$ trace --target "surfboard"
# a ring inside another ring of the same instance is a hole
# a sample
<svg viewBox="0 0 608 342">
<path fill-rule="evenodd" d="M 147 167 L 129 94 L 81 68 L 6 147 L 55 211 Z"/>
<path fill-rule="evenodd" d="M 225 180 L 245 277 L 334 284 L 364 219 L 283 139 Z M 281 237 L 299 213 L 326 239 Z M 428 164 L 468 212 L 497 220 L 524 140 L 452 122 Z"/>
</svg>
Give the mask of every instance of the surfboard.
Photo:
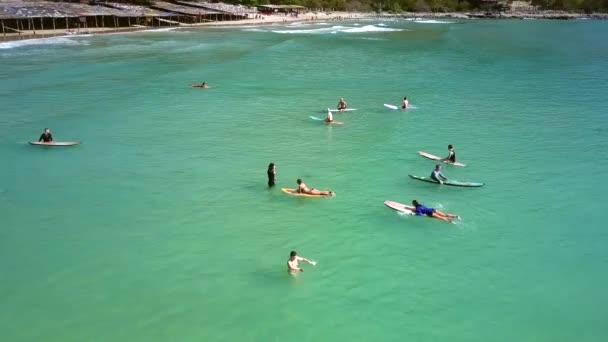
<svg viewBox="0 0 608 342">
<path fill-rule="evenodd" d="M 344 110 L 343 109 L 343 113 L 345 111 L 355 111 L 358 109 L 352 108 L 348 108 Z M 336 109 L 330 109 L 331 112 L 340 112 L 340 110 Z M 326 112 L 327 110 L 328 109 L 323 109 L 322 112 Z"/>
<path fill-rule="evenodd" d="M 306 197 L 320 198 L 321 197 L 330 197 L 335 196 L 335 193 L 332 194 L 334 195 L 316 195 L 301 193 L 297 192 L 297 189 L 287 188 L 281 188 L 282 192 L 293 196 Z"/>
<path fill-rule="evenodd" d="M 210 89 L 208 88 L 210 88 L 209 86 L 205 87 L 199 86 L 201 85 L 191 85 L 192 88 Z"/>
<path fill-rule="evenodd" d="M 449 179 L 443 182 L 444 185 L 456 186 L 465 187 L 480 187 L 484 185 L 484 183 L 470 182 L 465 182 L 454 180 Z M 432 183 L 439 184 L 438 182 L 429 177 L 425 177 L 412 175 L 409 175 L 409 177 L 418 180 Z"/>
<path fill-rule="evenodd" d="M 384 104 L 384 107 L 389 108 L 387 109 L 396 110 L 400 108 L 394 105 L 388 104 Z"/>
<path fill-rule="evenodd" d="M 331 122 L 326 122 L 325 119 L 313 116 L 309 116 L 311 119 L 317 121 L 321 121 L 325 123 L 326 124 L 333 124 L 340 125 L 344 124 L 343 122 L 335 121 L 335 120 Z"/>
<path fill-rule="evenodd" d="M 423 151 L 418 151 L 418 152 L 421 156 L 432 160 L 439 161 L 451 165 L 463 167 L 467 165 L 462 163 L 456 162 L 452 163 L 452 162 L 444 160 L 442 160 L 443 158 L 427 153 Z"/>
<path fill-rule="evenodd" d="M 29 142 L 30 145 L 45 146 L 58 146 L 56 147 L 63 146 L 74 146 L 80 144 L 80 142 L 73 141 L 75 142 Z"/>
<path fill-rule="evenodd" d="M 384 203 L 386 206 L 392 209 L 408 215 L 415 215 L 415 208 L 412 206 L 407 205 L 392 201 L 388 200 L 384 201 Z M 460 218 L 459 216 L 451 214 L 447 214 L 449 215 L 456 216 L 456 218 Z M 425 215 L 421 215 L 425 217 L 430 217 L 426 215 Z"/>
</svg>

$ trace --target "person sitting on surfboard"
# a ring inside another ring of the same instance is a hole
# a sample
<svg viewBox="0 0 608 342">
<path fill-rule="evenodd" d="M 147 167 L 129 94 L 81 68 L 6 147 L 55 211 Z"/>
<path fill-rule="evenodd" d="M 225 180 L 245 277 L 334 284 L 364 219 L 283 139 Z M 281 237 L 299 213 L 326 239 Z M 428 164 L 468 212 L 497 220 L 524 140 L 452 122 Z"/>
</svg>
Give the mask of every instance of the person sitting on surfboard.
<svg viewBox="0 0 608 342">
<path fill-rule="evenodd" d="M 420 204 L 417 200 L 413 200 L 411 205 L 415 207 L 415 215 L 419 216 L 426 215 L 430 217 L 437 218 L 446 221 L 450 221 L 459 216 L 444 213 L 434 208 L 430 208 Z"/>
<path fill-rule="evenodd" d="M 453 146 L 450 144 L 449 146 L 448 144 L 449 155 L 445 158 L 442 160 L 444 161 L 452 163 L 455 163 L 456 161 L 456 157 Z"/>
<path fill-rule="evenodd" d="M 337 106 L 337 109 L 342 112 L 342 111 L 346 110 L 348 105 L 347 105 L 346 101 L 342 98 L 341 97 Z"/>
<path fill-rule="evenodd" d="M 441 173 L 441 167 L 440 165 L 436 165 L 436 166 L 432 173 L 430 177 L 434 180 L 441 184 L 443 184 L 443 181 L 448 179 Z"/>
<path fill-rule="evenodd" d="M 312 265 L 316 265 L 316 262 L 308 260 L 308 259 L 298 256 L 297 255 L 296 251 L 290 251 L 290 256 L 287 262 L 287 271 L 291 274 L 292 274 L 296 272 L 303 272 L 304 270 L 298 266 L 298 261 L 303 261 L 308 263 Z"/>
<path fill-rule="evenodd" d="M 322 191 L 314 189 L 308 188 L 305 183 L 301 179 L 297 179 L 298 188 L 297 191 L 299 193 L 314 195 L 318 195 L 329 196 L 333 195 L 333 191 Z"/>
<path fill-rule="evenodd" d="M 268 178 L 268 185 L 269 187 L 273 187 L 275 185 L 276 171 L 276 167 L 274 163 L 270 163 L 268 166 L 267 174 Z"/>
<path fill-rule="evenodd" d="M 327 110 L 327 116 L 325 120 L 326 123 L 330 123 L 333 122 L 333 115 L 330 109 L 328 107 Z"/>
<path fill-rule="evenodd" d="M 52 142 L 53 140 L 51 132 L 49 128 L 45 128 L 39 139 L 39 142 L 46 142 L 44 143 Z"/>
<path fill-rule="evenodd" d="M 407 109 L 409 106 L 409 100 L 408 102 L 407 97 L 404 97 L 401 108 L 403 109 Z"/>
</svg>

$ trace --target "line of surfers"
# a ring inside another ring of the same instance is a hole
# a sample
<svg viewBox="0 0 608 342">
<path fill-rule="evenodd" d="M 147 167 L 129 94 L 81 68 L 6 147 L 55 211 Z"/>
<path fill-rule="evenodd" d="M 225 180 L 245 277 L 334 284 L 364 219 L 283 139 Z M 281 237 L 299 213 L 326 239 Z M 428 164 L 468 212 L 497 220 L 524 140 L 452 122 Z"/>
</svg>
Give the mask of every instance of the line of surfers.
<svg viewBox="0 0 608 342">
<path fill-rule="evenodd" d="M 348 103 L 343 99 L 345 98 L 340 98 L 338 103 L 337 105 L 337 109 L 339 112 L 343 112 L 347 110 L 348 108 Z M 334 122 L 333 117 L 332 111 L 328 107 L 327 110 L 327 115 L 324 121 L 327 123 L 331 123 Z M 403 99 L 401 106 L 401 109 L 408 109 L 409 107 L 409 102 L 407 98 L 407 96 L 406 95 Z"/>
<path fill-rule="evenodd" d="M 420 216 L 424 215 L 446 221 L 451 221 L 459 216 L 441 212 L 435 208 L 428 207 L 420 203 L 416 200 L 412 200 L 412 205 L 415 209 L 415 215 Z M 296 181 L 297 185 L 296 192 L 300 194 L 304 194 L 316 196 L 331 196 L 335 195 L 335 192 L 331 190 L 318 190 L 313 188 L 309 188 L 300 177 Z M 269 163 L 267 171 L 268 183 L 268 187 L 271 188 L 275 186 L 277 172 L 275 163 Z M 435 180 L 440 184 L 443 184 L 443 181 L 448 179 L 442 174 L 440 165 L 436 165 L 434 170 L 432 172 L 430 177 Z M 456 155 L 452 145 L 448 145 L 448 156 L 440 161 L 451 163 L 456 162 Z"/>
</svg>

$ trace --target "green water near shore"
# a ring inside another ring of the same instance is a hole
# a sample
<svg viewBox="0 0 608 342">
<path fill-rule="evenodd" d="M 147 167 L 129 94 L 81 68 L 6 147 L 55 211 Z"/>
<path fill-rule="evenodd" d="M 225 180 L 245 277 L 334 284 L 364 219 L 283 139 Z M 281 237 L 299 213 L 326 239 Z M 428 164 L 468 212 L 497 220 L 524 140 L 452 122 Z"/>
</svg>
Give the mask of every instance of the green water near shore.
<svg viewBox="0 0 608 342">
<path fill-rule="evenodd" d="M 605 341 L 608 337 L 606 275 L 608 238 L 603 218 L 608 139 L 608 22 L 485 21 L 450 22 L 362 21 L 308 25 L 208 29 L 67 38 L 0 44 L 0 219 L 0 337 L 5 341 L 286 341 L 337 341 Z M 435 164 L 416 155 L 419 149 L 443 156 L 451 143 L 466 168 L 445 167 L 448 178 L 487 183 L 480 189 L 441 187 L 408 179 L 407 174 L 428 175 Z M 399 215 L 383 206 L 384 199 L 407 202 L 413 199 L 463 216 L 456 224 Z M 276 162 L 279 187 L 293 187 L 298 176 L 314 187 L 334 189 L 338 195 L 329 199 L 300 199 L 266 188 L 266 165 Z M 328 127 L 308 118 L 337 103 L 343 96 L 356 111 L 334 116 L 345 125 Z M 26 144 L 51 126 L 56 140 L 81 140 L 75 148 L 35 148 Z M 294 278 L 285 273 L 285 262 L 291 249 L 320 263 Z M 397 103 L 406 94 L 417 108 L 406 112 L 384 110 L 382 103 Z M 190 89 L 188 84 L 210 82 L 212 90 Z"/>
</svg>

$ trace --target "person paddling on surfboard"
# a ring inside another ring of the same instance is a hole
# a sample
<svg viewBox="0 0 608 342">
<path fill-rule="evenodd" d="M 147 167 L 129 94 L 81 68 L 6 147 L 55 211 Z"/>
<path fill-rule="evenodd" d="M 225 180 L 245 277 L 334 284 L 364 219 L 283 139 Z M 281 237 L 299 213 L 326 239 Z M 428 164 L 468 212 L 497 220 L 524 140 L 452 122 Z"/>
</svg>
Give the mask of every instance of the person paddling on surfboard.
<svg viewBox="0 0 608 342">
<path fill-rule="evenodd" d="M 407 109 L 409 106 L 409 102 L 407 98 L 408 97 L 404 97 L 401 107 L 403 109 Z"/>
<path fill-rule="evenodd" d="M 333 121 L 333 115 L 330 109 L 328 107 L 327 109 L 327 116 L 325 120 L 323 120 L 327 123 L 332 123 Z"/>
<path fill-rule="evenodd" d="M 440 219 L 446 221 L 451 221 L 459 216 L 444 213 L 434 208 L 430 208 L 420 204 L 417 200 L 413 200 L 411 205 L 415 207 L 415 215 L 420 216 L 425 215 L 431 217 Z"/>
<path fill-rule="evenodd" d="M 314 266 L 316 265 L 316 262 L 308 260 L 308 259 L 298 256 L 296 251 L 290 251 L 290 256 L 287 262 L 287 269 L 288 273 L 293 274 L 297 272 L 303 272 L 304 270 L 298 266 L 298 261 L 303 261 L 308 263 Z"/>
<path fill-rule="evenodd" d="M 456 161 L 456 157 L 454 149 L 452 145 L 448 145 L 449 154 L 445 159 L 444 157 L 443 161 L 453 163 L 457 162 Z"/>
<path fill-rule="evenodd" d="M 441 184 L 443 184 L 443 181 L 447 180 L 447 176 L 446 178 L 441 172 L 441 167 L 440 165 L 436 165 L 436 166 L 432 173 L 430 177 L 434 180 Z"/>
<path fill-rule="evenodd" d="M 308 188 L 305 183 L 301 179 L 297 179 L 298 188 L 297 191 L 299 193 L 314 195 L 318 195 L 329 196 L 333 195 L 333 191 L 329 190 L 330 191 L 322 191 L 314 189 Z"/>
<path fill-rule="evenodd" d="M 205 82 L 203 82 L 199 85 L 194 85 L 194 87 L 203 88 L 209 88 L 208 84 Z"/>
<path fill-rule="evenodd" d="M 342 112 L 347 109 L 348 105 L 344 99 L 345 98 L 340 98 L 338 105 L 337 104 L 337 109 L 341 112 Z"/>
<path fill-rule="evenodd" d="M 45 128 L 38 141 L 41 142 L 50 143 L 48 142 L 53 142 L 53 138 L 51 132 L 49 128 Z"/>
</svg>

